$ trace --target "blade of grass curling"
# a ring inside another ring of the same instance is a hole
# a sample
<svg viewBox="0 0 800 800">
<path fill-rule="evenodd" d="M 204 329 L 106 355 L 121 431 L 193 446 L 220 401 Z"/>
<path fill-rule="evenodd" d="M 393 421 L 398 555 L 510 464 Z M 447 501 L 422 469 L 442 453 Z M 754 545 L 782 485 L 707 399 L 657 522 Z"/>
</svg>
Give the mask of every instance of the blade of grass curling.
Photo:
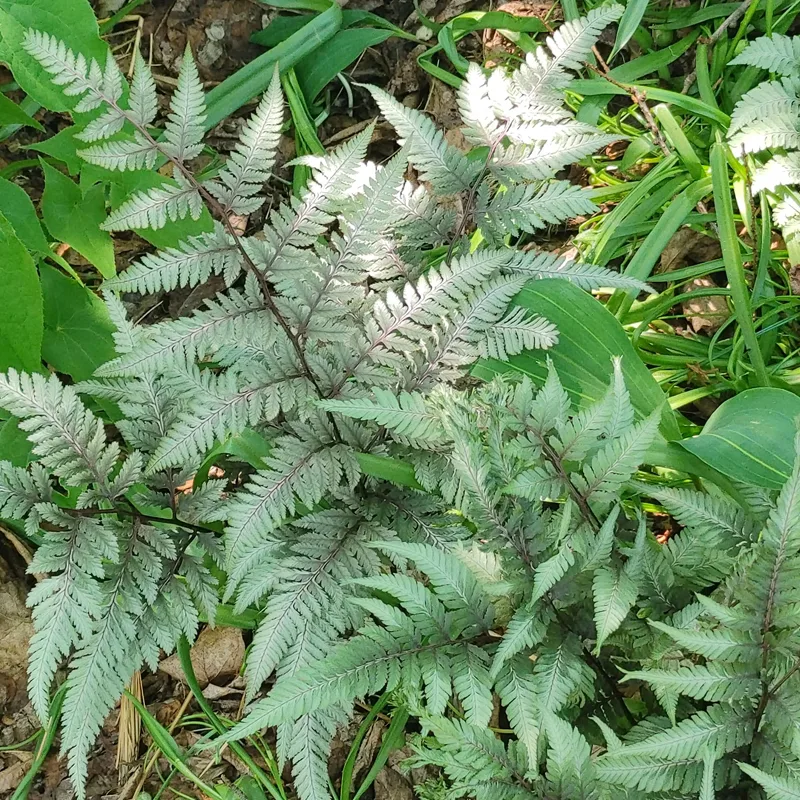
<svg viewBox="0 0 800 800">
<path fill-rule="evenodd" d="M 265 90 L 272 77 L 274 66 L 277 62 L 282 73 L 311 53 L 321 44 L 329 40 L 342 27 L 342 10 L 334 1 L 328 8 L 297 32 L 275 47 L 255 59 L 211 90 L 206 97 L 207 109 L 205 129 L 209 130 Z"/>
<path fill-rule="evenodd" d="M 227 730 L 225 725 L 216 714 L 204 695 L 194 672 L 191 657 L 191 647 L 185 636 L 181 636 L 178 642 L 177 651 L 180 663 L 188 686 L 201 710 L 217 733 L 224 734 Z M 266 774 L 253 760 L 242 745 L 238 742 L 230 742 L 229 747 L 247 767 L 263 787 L 277 800 L 285 800 Z"/>
<path fill-rule="evenodd" d="M 144 725 L 154 744 L 175 769 L 196 786 L 212 800 L 223 800 L 220 794 L 214 789 L 205 783 L 196 775 L 192 771 L 185 762 L 186 757 L 170 733 L 156 719 L 137 698 L 126 691 L 126 695 L 141 717 Z"/>
<path fill-rule="evenodd" d="M 759 345 L 753 320 L 750 295 L 745 276 L 738 236 L 736 231 L 731 198 L 728 171 L 727 147 L 719 141 L 711 146 L 710 160 L 711 166 L 714 198 L 720 242 L 726 273 L 732 296 L 734 312 L 746 346 L 758 386 L 770 386 L 770 381 Z"/>
<path fill-rule="evenodd" d="M 628 0 L 625 10 L 619 21 L 617 35 L 609 60 L 613 59 L 625 46 L 634 34 L 640 24 L 649 4 L 649 0 Z"/>
<path fill-rule="evenodd" d="M 25 776 L 11 796 L 11 800 L 26 800 L 35 779 L 52 747 L 56 734 L 68 683 L 64 682 L 56 693 L 51 704 L 49 721 L 44 731 L 44 738 L 37 749 L 35 757 Z"/>
</svg>

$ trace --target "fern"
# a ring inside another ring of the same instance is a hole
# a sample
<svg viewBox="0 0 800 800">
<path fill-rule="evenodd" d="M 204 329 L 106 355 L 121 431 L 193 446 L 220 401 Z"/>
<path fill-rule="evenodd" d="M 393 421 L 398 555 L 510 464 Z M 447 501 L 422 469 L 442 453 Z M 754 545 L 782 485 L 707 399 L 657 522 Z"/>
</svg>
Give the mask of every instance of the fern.
<svg viewBox="0 0 800 800">
<path fill-rule="evenodd" d="M 790 152 L 774 154 L 763 165 L 756 162 L 753 189 L 757 192 L 768 192 L 775 205 L 775 219 L 792 242 L 798 233 L 798 206 L 796 193 L 791 187 L 798 185 L 797 152 L 800 147 L 800 38 L 778 34 L 756 38 L 730 63 L 749 65 L 777 74 L 781 80 L 765 81 L 749 91 L 741 98 L 734 109 L 729 130 L 729 139 L 731 146 L 737 154 L 769 154 L 776 149 Z"/>
<path fill-rule="evenodd" d="M 693 589 L 712 585 L 702 561 L 714 542 L 706 529 L 703 544 L 659 559 L 647 528 L 630 529 L 638 494 L 631 486 L 661 417 L 637 418 L 618 363 L 610 389 L 598 403 L 575 410 L 552 367 L 541 390 L 526 379 L 465 388 L 464 374 L 481 355 L 499 358 L 556 344 L 559 333 L 551 321 L 508 305 L 529 279 L 562 278 L 588 290 L 605 287 L 647 292 L 646 285 L 609 270 L 527 247 L 531 233 L 595 209 L 586 192 L 554 177 L 562 167 L 592 154 L 611 139 L 571 115 L 562 94 L 604 27 L 618 19 L 622 8 L 610 4 L 566 25 L 512 73 L 471 67 L 458 96 L 468 139 L 487 151 L 467 154 L 450 145 L 431 120 L 376 89 L 369 90 L 404 146 L 383 166 L 365 160 L 371 127 L 331 153 L 298 158 L 310 177 L 301 195 L 274 204 L 260 231 L 235 232 L 229 218 L 251 214 L 262 205 L 284 122 L 280 82 L 275 75 L 227 159 L 198 174 L 193 163 L 204 152 L 205 97 L 189 50 L 160 132 L 154 78 L 140 56 L 127 95 L 115 61 L 91 62 L 46 34 L 28 31 L 25 48 L 92 119 L 83 130 L 80 156 L 117 172 L 160 168 L 162 182 L 122 199 L 103 225 L 109 231 L 170 228 L 174 221 L 210 212 L 214 229 L 145 256 L 103 287 L 115 332 L 116 356 L 75 388 L 41 376 L 0 375 L 0 406 L 21 419 L 39 461 L 27 470 L 0 465 L 0 512 L 44 532 L 31 570 L 46 576 L 31 594 L 35 631 L 31 646 L 30 691 L 37 712 L 46 722 L 53 679 L 65 667 L 64 746 L 76 791 L 83 798 L 87 753 L 130 675 L 214 620 L 220 600 L 260 613 L 247 663 L 249 713 L 225 738 L 229 740 L 276 725 L 278 761 L 290 763 L 300 800 L 321 800 L 329 791 L 326 766 L 332 738 L 359 698 L 385 691 L 420 723 L 416 760 L 441 766 L 455 797 L 606 796 L 626 782 L 601 781 L 601 763 L 573 724 L 587 703 L 607 720 L 624 716 L 617 686 L 625 674 L 653 673 L 679 644 L 657 622 L 686 636 L 716 629 L 699 611 L 677 618 L 692 599 L 664 576 L 685 574 Z M 116 292 L 153 293 L 200 285 L 219 275 L 226 288 L 188 316 L 147 325 L 131 323 Z M 400 461 L 413 468 L 416 479 L 394 486 L 372 467 Z M 730 575 L 739 549 L 757 538 L 742 520 L 742 535 L 723 532 Z M 517 739 L 501 742 L 493 733 L 496 693 Z M 732 706 L 740 694 L 718 690 L 715 700 L 684 699 Z M 120 419 L 95 416 L 104 400 L 118 405 Z M 217 459 L 225 471 L 223 480 L 208 480 L 208 466 Z M 708 735 L 702 746 L 724 750 Z"/>
</svg>

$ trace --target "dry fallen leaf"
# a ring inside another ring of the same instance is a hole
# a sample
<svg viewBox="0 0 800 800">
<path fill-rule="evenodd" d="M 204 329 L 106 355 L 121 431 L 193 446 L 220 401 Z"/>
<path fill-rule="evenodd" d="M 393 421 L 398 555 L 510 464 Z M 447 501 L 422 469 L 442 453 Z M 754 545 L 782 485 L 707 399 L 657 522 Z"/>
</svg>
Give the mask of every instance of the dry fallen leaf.
<svg viewBox="0 0 800 800">
<path fill-rule="evenodd" d="M 17 762 L 0 771 L 0 796 L 8 796 L 20 783 L 28 770 L 33 759 L 33 753 L 22 751 L 13 751 L 13 755 L 18 759 Z"/>
<path fill-rule="evenodd" d="M 212 681 L 219 684 L 234 677 L 239 671 L 243 662 L 245 650 L 242 634 L 239 629 L 230 627 L 220 627 L 216 628 L 207 628 L 201 633 L 191 651 L 191 662 L 199 684 L 202 688 Z M 159 664 L 159 670 L 178 680 L 186 681 L 177 654 L 173 654 Z"/>
<path fill-rule="evenodd" d="M 720 258 L 721 252 L 719 242 L 713 238 L 690 228 L 682 228 L 673 235 L 661 255 L 659 272 L 669 272 L 690 265 L 702 263 Z M 696 332 L 705 331 L 712 332 L 719 328 L 730 315 L 725 296 L 713 295 L 696 298 L 682 304 L 682 311 L 691 328 Z M 683 291 L 689 292 L 694 290 L 712 288 L 718 286 L 710 276 L 704 276 L 693 280 L 683 287 Z"/>
<path fill-rule="evenodd" d="M 25 604 L 26 588 L 21 580 L 13 572 L 5 560 L 0 557 L 0 712 L 9 713 L 19 710 L 27 701 L 25 686 L 26 682 L 27 651 L 29 639 L 33 630 L 29 612 Z"/>
</svg>

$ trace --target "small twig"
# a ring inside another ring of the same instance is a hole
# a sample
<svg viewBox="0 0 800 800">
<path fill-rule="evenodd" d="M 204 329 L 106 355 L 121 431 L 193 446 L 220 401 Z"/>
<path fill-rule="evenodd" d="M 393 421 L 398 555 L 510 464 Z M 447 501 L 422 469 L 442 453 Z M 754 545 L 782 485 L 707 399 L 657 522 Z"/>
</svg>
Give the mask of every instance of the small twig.
<svg viewBox="0 0 800 800">
<path fill-rule="evenodd" d="M 735 24 L 743 17 L 753 0 L 743 0 L 739 7 L 730 14 L 704 43 L 712 46 L 720 39 L 727 29 Z M 697 72 L 695 68 L 686 76 L 681 94 L 687 94 L 696 80 L 697 76 Z"/>
<path fill-rule="evenodd" d="M 592 50 L 602 68 L 600 69 L 589 63 L 585 64 L 589 69 L 624 91 L 628 94 L 633 102 L 639 107 L 646 124 L 652 135 L 655 142 L 666 157 L 671 154 L 669 149 L 647 103 L 645 93 L 618 81 L 611 76 L 609 67 L 603 60 L 596 48 Z"/>
</svg>

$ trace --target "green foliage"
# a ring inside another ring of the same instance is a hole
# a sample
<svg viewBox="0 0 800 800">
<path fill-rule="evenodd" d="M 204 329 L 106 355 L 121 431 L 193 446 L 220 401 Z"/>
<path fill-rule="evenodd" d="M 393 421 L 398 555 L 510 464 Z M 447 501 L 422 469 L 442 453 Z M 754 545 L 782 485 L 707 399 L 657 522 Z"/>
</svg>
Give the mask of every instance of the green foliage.
<svg viewBox="0 0 800 800">
<path fill-rule="evenodd" d="M 284 119 L 278 70 L 226 161 L 198 171 L 205 132 L 228 100 L 205 96 L 189 50 L 160 131 L 155 83 L 146 62 L 137 56 L 130 88 L 103 49 L 75 50 L 50 29 L 16 31 L 25 56 L 59 88 L 81 123 L 49 150 L 86 163 L 112 185 L 112 213 L 105 218 L 103 188 L 47 168 L 42 212 L 49 233 L 85 254 L 105 278 L 105 306 L 73 280 L 42 265 L 43 321 L 30 317 L 29 348 L 0 377 L 0 407 L 19 418 L 38 461 L 27 469 L 0 461 L 0 512 L 42 538 L 31 571 L 45 576 L 30 595 L 35 627 L 30 656 L 30 698 L 43 722 L 55 711 L 49 695 L 58 669 L 65 667 L 62 731 L 72 782 L 83 797 L 92 741 L 135 670 L 195 638 L 201 618 L 213 623 L 220 601 L 237 614 L 259 609 L 246 667 L 248 715 L 230 731 L 213 724 L 227 743 L 277 727 L 277 773 L 290 761 L 300 800 L 326 800 L 330 742 L 359 699 L 381 694 L 399 707 L 392 743 L 410 714 L 416 720 L 412 763 L 441 769 L 435 796 L 487 798 L 685 798 L 763 787 L 769 798 L 797 793 L 796 702 L 800 465 L 786 447 L 795 421 L 783 425 L 768 453 L 723 459 L 722 473 L 765 486 L 764 493 L 727 484 L 739 499 L 641 465 L 680 428 L 612 313 L 646 327 L 647 307 L 630 309 L 660 252 L 710 186 L 679 125 L 667 129 L 693 180 L 665 187 L 680 192 L 624 274 L 607 268 L 610 234 L 595 232 L 592 265 L 520 246 L 545 227 L 598 211 L 592 194 L 558 177 L 562 169 L 621 137 L 574 116 L 564 99 L 604 28 L 622 18 L 615 54 L 636 34 L 647 4 L 602 5 L 560 27 L 513 72 L 468 65 L 455 48 L 455 36 L 483 23 L 440 28 L 439 45 L 465 77 L 456 94 L 470 153 L 454 147 L 426 115 L 371 87 L 373 99 L 401 138 L 401 152 L 382 166 L 365 160 L 371 127 L 334 152 L 297 159 L 308 179 L 302 192 L 271 209 L 259 234 L 238 236 L 229 217 L 257 211 L 274 162 Z M 131 324 L 117 292 L 154 293 L 198 286 L 219 275 L 226 288 L 189 316 L 148 325 Z M 138 230 L 164 245 L 117 276 L 107 232 Z M 50 250 L 25 207 L 5 246 Z M 663 543 L 655 538 L 656 502 L 680 525 Z M 759 119 L 746 96 L 731 129 L 752 132 Z M 776 70 L 775 41 L 740 57 Z M 181 752 L 148 715 L 148 730 L 187 772 Z M 208 479 L 209 467 L 224 452 L 238 464 L 223 480 Z M 769 483 L 750 475 L 778 454 L 784 461 Z M 463 378 L 480 358 L 476 374 L 511 373 L 476 387 Z M 78 383 L 36 374 L 41 356 Z M 616 290 L 607 311 L 582 291 L 601 288 Z M 617 225 L 647 197 L 636 188 Z M 733 450 L 745 434 L 720 423 Z M 695 454 L 715 467 L 723 450 Z M 696 441 L 720 436 L 716 422 Z M 154 166 L 167 163 L 172 176 L 155 176 Z M 771 145 L 793 145 L 787 131 Z M 678 95 L 682 107 L 706 106 Z"/>
</svg>

